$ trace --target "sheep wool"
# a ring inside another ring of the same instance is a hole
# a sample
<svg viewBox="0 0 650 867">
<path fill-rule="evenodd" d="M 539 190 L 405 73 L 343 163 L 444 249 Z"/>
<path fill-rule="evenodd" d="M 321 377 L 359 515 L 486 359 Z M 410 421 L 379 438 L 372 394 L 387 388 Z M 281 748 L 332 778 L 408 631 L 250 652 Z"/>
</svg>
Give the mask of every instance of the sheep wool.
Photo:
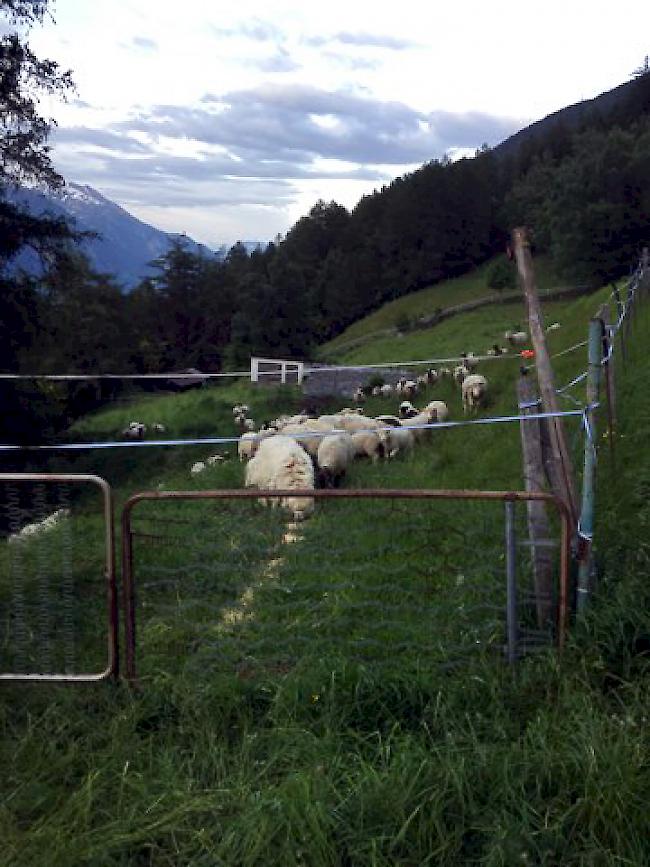
<svg viewBox="0 0 650 867">
<path fill-rule="evenodd" d="M 315 485 L 313 464 L 308 454 L 289 436 L 277 435 L 262 441 L 255 455 L 246 466 L 245 486 L 269 491 L 287 489 L 313 489 Z M 294 520 L 302 520 L 310 515 L 314 509 L 314 497 L 289 496 L 280 498 L 275 497 L 261 500 L 266 504 L 282 507 L 293 513 Z"/>
<path fill-rule="evenodd" d="M 469 412 L 477 408 L 484 403 L 488 387 L 487 379 L 481 375 L 471 375 L 464 380 L 462 386 L 462 397 L 463 409 L 465 413 Z"/>
<path fill-rule="evenodd" d="M 324 487 L 333 487 L 338 485 L 354 455 L 354 446 L 350 434 L 341 431 L 326 435 L 320 442 L 317 453 L 317 462 L 319 470 L 319 482 Z"/>
</svg>

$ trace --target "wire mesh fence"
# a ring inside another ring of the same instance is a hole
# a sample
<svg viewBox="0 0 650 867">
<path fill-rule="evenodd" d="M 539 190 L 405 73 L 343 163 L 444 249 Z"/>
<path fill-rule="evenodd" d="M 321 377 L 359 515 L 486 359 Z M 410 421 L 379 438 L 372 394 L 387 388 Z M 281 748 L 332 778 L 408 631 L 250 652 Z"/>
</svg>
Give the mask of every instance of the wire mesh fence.
<svg viewBox="0 0 650 867">
<path fill-rule="evenodd" d="M 123 518 L 127 675 L 145 678 L 159 671 L 182 673 L 187 667 L 236 673 L 240 677 L 266 676 L 313 664 L 352 663 L 399 670 L 450 665 L 481 652 L 513 659 L 557 639 L 561 608 L 566 595 L 566 528 L 556 515 L 553 538 L 543 541 L 553 550 L 556 589 L 549 600 L 540 600 L 535 591 L 523 495 L 473 492 L 317 491 L 317 514 L 305 523 L 287 522 L 286 513 L 258 505 L 255 492 L 220 492 L 139 495 L 126 507 Z M 504 497 L 514 511 L 509 534 L 513 556 L 508 561 Z M 516 579 L 508 595 L 507 571 Z M 552 616 L 540 620 L 540 603 Z"/>
<path fill-rule="evenodd" d="M 92 476 L 0 475 L 0 527 L 4 538 L 0 543 L 0 680 L 23 681 L 35 680 L 64 681 L 100 680 L 117 673 L 117 603 L 114 564 L 111 494 L 106 482 Z"/>
</svg>

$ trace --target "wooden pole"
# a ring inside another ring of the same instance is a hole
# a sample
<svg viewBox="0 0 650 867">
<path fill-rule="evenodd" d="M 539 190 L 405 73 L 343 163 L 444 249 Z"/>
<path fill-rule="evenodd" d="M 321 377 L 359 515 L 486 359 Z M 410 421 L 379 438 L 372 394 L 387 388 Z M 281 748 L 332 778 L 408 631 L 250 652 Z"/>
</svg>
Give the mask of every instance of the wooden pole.
<svg viewBox="0 0 650 867">
<path fill-rule="evenodd" d="M 553 602 L 553 558 L 549 547 L 550 535 L 550 527 L 545 503 L 541 501 L 527 501 L 527 520 L 533 567 L 533 576 L 538 626 L 543 629 L 551 621 Z M 542 454 L 540 420 L 536 418 L 537 412 L 536 395 L 530 375 L 523 375 L 518 379 L 517 390 L 518 402 L 520 415 L 530 417 L 530 420 L 520 421 L 525 491 L 530 492 L 543 492 L 545 478 Z"/>
<path fill-rule="evenodd" d="M 624 325 L 624 321 L 618 328 L 617 333 L 619 337 L 624 369 L 627 367 L 627 350 Z M 612 284 L 613 291 L 616 302 L 617 310 L 616 323 L 618 323 L 624 311 L 624 306 L 621 298 L 620 291 L 616 285 Z"/>
<path fill-rule="evenodd" d="M 594 529 L 596 454 L 596 415 L 594 409 L 586 409 L 585 416 L 584 461 L 581 515 L 579 529 L 581 545 L 577 592 L 577 612 L 582 613 L 586 608 L 591 591 L 592 551 L 592 541 Z M 587 407 L 591 406 L 598 402 L 600 377 L 602 336 L 602 324 L 600 319 L 595 318 L 590 321 L 588 354 L 589 358 L 589 368 L 587 382 Z"/>
<path fill-rule="evenodd" d="M 548 413 L 556 413 L 560 411 L 549 354 L 546 344 L 542 313 L 536 288 L 529 241 L 526 230 L 520 227 L 513 230 L 512 235 L 514 252 L 520 278 L 525 294 L 531 338 L 535 352 L 536 366 L 543 410 Z M 575 526 L 577 525 L 578 509 L 572 464 L 561 417 L 549 418 L 549 428 L 551 436 L 552 462 L 555 466 L 553 473 L 553 482 L 554 492 L 567 506 Z"/>
</svg>

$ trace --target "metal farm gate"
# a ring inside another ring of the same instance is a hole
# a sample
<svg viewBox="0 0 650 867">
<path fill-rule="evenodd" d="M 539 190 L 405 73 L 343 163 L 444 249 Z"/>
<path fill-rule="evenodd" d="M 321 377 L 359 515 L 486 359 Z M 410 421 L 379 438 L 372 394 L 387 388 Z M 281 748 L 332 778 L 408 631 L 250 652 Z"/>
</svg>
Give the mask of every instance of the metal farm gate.
<svg viewBox="0 0 650 867">
<path fill-rule="evenodd" d="M 398 668 L 401 672 L 457 663 L 480 652 L 496 653 L 511 662 L 523 655 L 553 642 L 561 646 L 567 622 L 570 537 L 568 512 L 553 496 L 539 493 L 426 490 L 322 490 L 301 492 L 315 499 L 314 516 L 299 524 L 288 519 L 286 510 L 259 505 L 260 492 L 248 490 L 139 493 L 126 502 L 122 517 L 126 677 L 144 679 L 158 672 L 181 674 L 189 669 L 244 678 L 267 677 L 321 664 L 333 667 L 352 664 Z M 553 538 L 530 542 L 526 519 L 526 504 L 542 501 L 552 508 Z M 554 587 L 548 599 L 535 592 L 532 547 L 543 545 L 552 561 Z M 265 501 L 301 494 L 295 491 L 264 491 Z"/>
<path fill-rule="evenodd" d="M 0 681 L 69 683 L 99 681 L 118 675 L 118 615 L 115 567 L 112 498 L 109 484 L 94 475 L 50 474 L 0 474 L 0 528 L 3 538 L 0 544 Z"/>
</svg>

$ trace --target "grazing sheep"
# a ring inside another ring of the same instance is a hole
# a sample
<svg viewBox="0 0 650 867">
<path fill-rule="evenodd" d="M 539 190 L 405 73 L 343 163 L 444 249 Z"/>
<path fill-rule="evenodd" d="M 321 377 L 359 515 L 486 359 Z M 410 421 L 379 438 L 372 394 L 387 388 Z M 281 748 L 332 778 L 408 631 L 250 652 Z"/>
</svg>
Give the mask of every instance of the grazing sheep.
<svg viewBox="0 0 650 867">
<path fill-rule="evenodd" d="M 424 387 L 428 384 L 428 379 L 426 374 L 422 374 L 417 376 L 416 380 L 417 384 Z"/>
<path fill-rule="evenodd" d="M 413 380 L 406 380 L 403 389 L 403 393 L 410 397 L 415 396 L 418 391 L 418 383 Z"/>
<path fill-rule="evenodd" d="M 353 398 L 356 403 L 362 403 L 366 400 L 366 395 L 361 387 L 358 387 L 353 394 Z"/>
<path fill-rule="evenodd" d="M 415 442 L 414 432 L 398 425 L 399 426 L 391 426 L 390 429 L 385 431 L 387 441 L 386 446 L 388 458 L 392 459 L 400 453 L 405 453 L 409 452 L 413 449 Z"/>
<path fill-rule="evenodd" d="M 375 416 L 375 420 L 385 426 L 397 427 L 401 426 L 401 420 L 396 416 L 387 414 Z"/>
<path fill-rule="evenodd" d="M 313 489 L 315 485 L 313 464 L 310 458 L 293 438 L 281 434 L 263 440 L 254 456 L 246 466 L 245 487 L 255 487 L 261 490 L 302 489 Z M 292 512 L 295 520 L 302 520 L 310 515 L 314 509 L 314 498 L 309 496 L 289 496 L 280 498 L 274 497 L 261 501 L 272 506 L 279 506 Z"/>
<path fill-rule="evenodd" d="M 123 430 L 121 434 L 123 438 L 133 440 L 143 440 L 147 429 L 145 424 L 138 422 L 130 422 L 129 426 Z"/>
<path fill-rule="evenodd" d="M 248 405 L 242 404 L 237 404 L 232 407 L 232 412 L 233 416 L 244 416 L 244 417 L 248 414 L 250 410 Z"/>
<path fill-rule="evenodd" d="M 425 375 L 427 383 L 430 385 L 436 384 L 440 376 L 437 370 L 433 368 L 427 370 Z"/>
<path fill-rule="evenodd" d="M 324 422 L 319 419 L 311 419 L 301 424 L 293 424 L 285 426 L 282 431 L 283 435 L 292 437 L 312 458 L 316 459 L 319 445 L 324 435 L 332 432 L 337 425 L 328 422 Z"/>
<path fill-rule="evenodd" d="M 157 434 L 164 433 L 166 429 L 164 425 L 160 423 L 154 423 L 152 426 L 152 432 L 157 433 Z"/>
<path fill-rule="evenodd" d="M 445 366 L 439 369 L 439 376 L 442 378 L 450 378 L 452 374 L 452 372 L 450 368 Z"/>
<path fill-rule="evenodd" d="M 337 417 L 337 427 L 351 433 L 367 430 L 375 430 L 379 429 L 383 426 L 374 419 L 362 415 L 341 413 Z"/>
<path fill-rule="evenodd" d="M 261 441 L 275 435 L 277 431 L 274 427 L 256 432 L 246 431 L 240 438 L 238 442 L 238 454 L 240 462 L 251 459 L 258 449 Z"/>
<path fill-rule="evenodd" d="M 382 387 L 379 385 L 377 385 L 372 388 L 372 396 L 376 397 L 381 396 L 382 392 Z"/>
<path fill-rule="evenodd" d="M 512 346 L 519 345 L 523 345 L 527 343 L 528 339 L 528 335 L 526 331 L 519 331 L 515 332 L 509 331 L 504 332 L 504 337 Z"/>
<path fill-rule="evenodd" d="M 399 405 L 398 414 L 401 419 L 409 418 L 413 416 L 418 414 L 419 411 L 416 409 L 410 401 L 404 401 Z"/>
<path fill-rule="evenodd" d="M 449 416 L 449 411 L 446 403 L 439 400 L 428 403 L 424 410 L 432 414 L 432 421 L 437 422 L 445 422 Z"/>
<path fill-rule="evenodd" d="M 350 433 L 336 432 L 322 438 L 317 451 L 317 459 L 319 484 L 323 487 L 337 487 L 346 471 L 349 464 L 354 457 L 355 450 Z"/>
<path fill-rule="evenodd" d="M 205 462 L 207 466 L 211 467 L 223 462 L 227 460 L 227 455 L 219 454 L 215 454 L 215 455 L 208 457 Z"/>
<path fill-rule="evenodd" d="M 463 364 L 455 367 L 453 372 L 453 376 L 454 380 L 458 385 L 462 385 L 463 380 L 470 375 L 470 370 Z"/>
<path fill-rule="evenodd" d="M 561 324 L 559 322 L 555 322 L 550 325 L 545 329 L 547 333 L 558 330 L 561 328 Z"/>
<path fill-rule="evenodd" d="M 487 394 L 488 384 L 487 379 L 481 375 L 471 375 L 466 378 L 462 385 L 462 396 L 463 408 L 465 413 L 470 412 L 484 403 Z"/>
<path fill-rule="evenodd" d="M 404 378 L 400 378 L 397 382 L 395 388 L 396 392 L 402 394 L 400 393 L 404 393 L 407 380 Z"/>
<path fill-rule="evenodd" d="M 70 508 L 60 508 L 40 521 L 31 523 L 25 525 L 16 533 L 10 535 L 7 540 L 9 544 L 13 544 L 24 541 L 28 538 L 40 535 L 50 531 L 64 518 L 70 515 Z"/>
<path fill-rule="evenodd" d="M 194 476 L 203 473 L 206 469 L 206 463 L 201 461 L 195 462 L 192 466 L 190 470 L 190 474 Z"/>
<path fill-rule="evenodd" d="M 394 387 L 390 384 L 385 384 L 380 387 L 381 389 L 381 395 L 385 397 L 386 396 L 388 396 L 393 393 L 394 389 Z"/>
<path fill-rule="evenodd" d="M 473 352 L 467 353 L 461 353 L 461 357 L 464 359 L 463 362 L 464 366 L 471 372 L 478 366 L 478 360 L 475 356 Z"/>
<path fill-rule="evenodd" d="M 410 430 L 416 443 L 425 441 L 431 437 L 431 431 L 427 428 L 418 426 L 430 425 L 436 421 L 436 414 L 434 410 L 425 409 L 416 415 L 409 418 L 403 422 L 403 426 Z"/>
<path fill-rule="evenodd" d="M 377 462 L 381 458 L 385 457 L 387 450 L 387 436 L 385 431 L 379 429 L 377 430 L 361 430 L 351 434 L 351 438 L 354 449 L 354 453 L 356 457 L 369 457 L 373 462 Z"/>
<path fill-rule="evenodd" d="M 501 347 L 495 343 L 492 347 L 487 350 L 486 355 L 494 357 L 498 357 L 508 352 L 508 347 Z"/>
</svg>

